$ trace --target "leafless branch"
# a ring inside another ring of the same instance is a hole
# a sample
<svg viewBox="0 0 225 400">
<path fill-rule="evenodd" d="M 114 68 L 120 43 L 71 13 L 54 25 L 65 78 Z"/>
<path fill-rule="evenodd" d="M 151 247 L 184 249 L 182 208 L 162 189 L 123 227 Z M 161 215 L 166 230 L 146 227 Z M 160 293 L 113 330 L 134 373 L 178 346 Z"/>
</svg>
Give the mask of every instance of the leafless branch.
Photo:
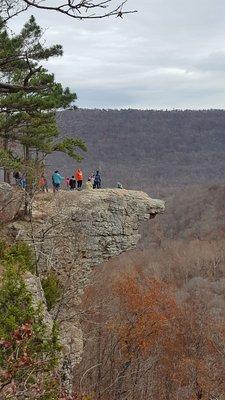
<svg viewBox="0 0 225 400">
<path fill-rule="evenodd" d="M 58 5 L 53 6 L 49 4 L 48 0 L 2 0 L 0 7 L 0 13 L 3 20 L 5 22 L 32 7 L 38 9 L 57 12 L 70 17 L 74 19 L 82 20 L 93 19 L 100 19 L 114 16 L 123 18 L 123 15 L 137 12 L 137 10 L 126 10 L 125 6 L 128 0 L 118 1 L 120 0 L 66 0 L 60 4 L 60 1 L 58 1 Z"/>
<path fill-rule="evenodd" d="M 27 10 L 29 6 L 23 1 L 13 0 L 1 0 L 0 5 L 0 16 L 2 20 L 1 22 L 5 23 L 13 17 L 18 15 L 23 12 Z"/>
<path fill-rule="evenodd" d="M 63 4 L 57 6 L 51 6 L 46 4 L 46 0 L 39 1 L 37 0 L 24 0 L 24 4 L 25 2 L 28 7 L 34 7 L 40 9 L 52 11 L 56 11 L 63 14 L 73 18 L 81 20 L 92 19 L 99 19 L 114 16 L 121 17 L 125 14 L 135 13 L 138 10 L 124 10 L 124 7 L 128 0 L 125 0 L 116 5 L 114 0 L 106 0 L 102 1 L 94 0 L 81 0 L 77 2 L 76 0 L 68 0 Z"/>
</svg>

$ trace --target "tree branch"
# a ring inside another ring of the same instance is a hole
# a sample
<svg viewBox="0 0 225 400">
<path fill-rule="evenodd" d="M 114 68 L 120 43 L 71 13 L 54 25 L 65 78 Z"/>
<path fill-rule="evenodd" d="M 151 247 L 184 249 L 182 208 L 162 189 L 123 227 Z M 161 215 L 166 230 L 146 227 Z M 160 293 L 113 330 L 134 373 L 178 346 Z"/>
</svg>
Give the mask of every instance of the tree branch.
<svg viewBox="0 0 225 400">
<path fill-rule="evenodd" d="M 22 7 L 20 7 L 21 1 L 15 0 L 1 0 L 0 5 L 0 11 L 1 19 L 0 24 L 3 23 L 5 23 L 12 18 L 27 10 L 29 6 L 29 5 L 24 2 L 23 3 Z"/>
<path fill-rule="evenodd" d="M 82 0 L 78 1 L 72 0 L 68 0 L 64 3 L 60 5 L 56 6 L 51 6 L 46 4 L 46 0 L 39 1 L 37 0 L 23 0 L 27 8 L 32 7 L 39 9 L 51 11 L 55 11 L 63 14 L 75 19 L 83 20 L 90 19 L 99 19 L 113 16 L 120 17 L 126 14 L 135 13 L 138 11 L 136 10 L 132 10 L 124 11 L 124 7 L 128 0 L 125 0 L 114 6 L 115 1 L 113 0 L 95 1 L 97 0 Z"/>
<path fill-rule="evenodd" d="M 0 82 L 0 94 L 16 93 L 21 92 L 28 92 L 26 93 L 37 92 L 43 90 L 43 86 L 41 87 L 30 86 L 18 85 L 14 85 Z"/>
<path fill-rule="evenodd" d="M 33 69 L 28 57 L 27 52 L 26 54 L 26 62 L 28 66 L 29 69 L 29 73 L 27 75 L 24 80 L 23 86 L 26 87 L 28 86 L 29 81 L 32 76 L 39 72 L 40 72 L 42 67 L 39 67 L 35 69 Z"/>
</svg>

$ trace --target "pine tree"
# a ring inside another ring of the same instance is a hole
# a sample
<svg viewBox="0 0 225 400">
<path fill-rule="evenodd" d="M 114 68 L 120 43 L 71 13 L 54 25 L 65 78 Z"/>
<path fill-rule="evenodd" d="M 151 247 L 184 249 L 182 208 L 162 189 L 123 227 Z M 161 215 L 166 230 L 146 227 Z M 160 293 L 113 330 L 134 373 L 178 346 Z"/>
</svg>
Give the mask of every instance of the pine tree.
<svg viewBox="0 0 225 400">
<path fill-rule="evenodd" d="M 18 36 L 10 37 L 5 27 L 0 33 L 0 47 L 5 46 L 0 55 L 0 71 L 5 80 L 6 84 L 15 85 L 23 89 L 14 93 L 0 93 L 0 133 L 3 143 L 0 153 L 0 163 L 5 169 L 5 179 L 8 180 L 9 172 L 18 168 L 22 171 L 27 182 L 27 192 L 32 195 L 35 182 L 38 178 L 38 171 L 41 172 L 46 155 L 56 151 L 64 152 L 79 162 L 82 158 L 77 149 L 86 151 L 86 144 L 80 138 L 66 138 L 62 141 L 58 140 L 59 132 L 57 127 L 55 114 L 58 109 L 67 108 L 76 98 L 76 94 L 70 92 L 69 88 L 64 89 L 60 83 L 55 82 L 54 75 L 49 73 L 46 69 L 42 67 L 41 62 L 55 56 L 62 56 L 62 48 L 59 44 L 48 48 L 41 43 L 42 37 L 42 30 L 37 24 L 34 17 L 31 17 Z M 35 90 L 25 91 L 27 86 Z"/>
</svg>

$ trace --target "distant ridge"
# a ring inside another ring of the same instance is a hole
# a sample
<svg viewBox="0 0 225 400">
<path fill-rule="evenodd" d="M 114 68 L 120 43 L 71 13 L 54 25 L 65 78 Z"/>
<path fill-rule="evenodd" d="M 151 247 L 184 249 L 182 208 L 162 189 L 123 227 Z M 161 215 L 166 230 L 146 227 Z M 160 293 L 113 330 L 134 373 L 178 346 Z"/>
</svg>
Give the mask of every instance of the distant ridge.
<svg viewBox="0 0 225 400">
<path fill-rule="evenodd" d="M 82 137 L 88 145 L 88 151 L 81 165 L 87 175 L 90 171 L 100 168 L 105 186 L 114 187 L 119 179 L 124 186 L 133 189 L 141 189 L 151 194 L 168 187 L 172 188 L 198 184 L 218 183 L 225 181 L 225 110 L 201 110 L 197 111 L 187 110 L 183 111 L 179 110 L 166 111 L 154 110 L 136 110 L 132 109 L 120 110 L 77 109 L 58 112 L 57 117 L 58 125 L 63 135 L 76 136 Z M 76 166 L 76 163 L 64 156 L 58 154 L 48 158 L 49 172 L 56 167 L 61 170 L 65 176 L 71 174 Z"/>
</svg>

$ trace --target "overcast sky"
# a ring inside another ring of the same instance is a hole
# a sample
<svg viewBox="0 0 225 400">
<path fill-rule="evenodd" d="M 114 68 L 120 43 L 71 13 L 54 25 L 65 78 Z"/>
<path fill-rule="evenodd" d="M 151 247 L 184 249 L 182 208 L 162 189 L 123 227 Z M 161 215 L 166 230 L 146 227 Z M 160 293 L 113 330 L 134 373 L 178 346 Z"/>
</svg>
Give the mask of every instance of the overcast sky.
<svg viewBox="0 0 225 400">
<path fill-rule="evenodd" d="M 56 79 L 76 92 L 78 96 L 77 106 L 91 108 L 127 108 L 156 109 L 189 108 L 193 109 L 212 108 L 225 108 L 225 0 L 128 0 L 128 8 L 138 8 L 138 14 L 128 15 L 123 20 L 118 18 L 86 22 L 73 20 L 55 13 L 39 11 L 34 13 L 39 24 L 47 28 L 45 35 L 48 43 L 59 43 L 63 45 L 65 56 L 48 62 L 48 69 L 56 74 Z M 18 29 L 29 15 L 24 15 L 14 19 L 12 24 L 13 28 Z"/>
</svg>

